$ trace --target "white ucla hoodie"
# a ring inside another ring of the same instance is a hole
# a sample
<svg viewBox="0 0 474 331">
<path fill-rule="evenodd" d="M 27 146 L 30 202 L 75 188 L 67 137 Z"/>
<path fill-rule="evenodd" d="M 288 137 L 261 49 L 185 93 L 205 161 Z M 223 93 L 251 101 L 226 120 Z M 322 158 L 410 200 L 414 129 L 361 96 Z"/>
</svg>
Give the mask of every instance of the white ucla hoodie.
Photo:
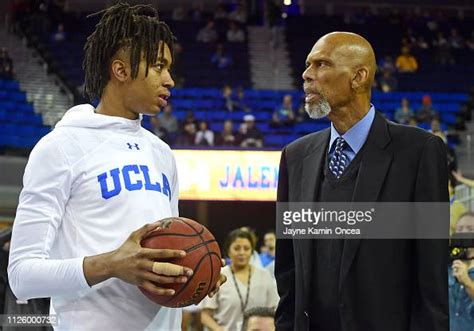
<svg viewBox="0 0 474 331">
<path fill-rule="evenodd" d="M 175 161 L 169 146 L 140 126 L 140 120 L 130 120 L 118 117 L 95 114 L 93 106 L 85 104 L 70 108 L 51 133 L 42 138 L 32 151 L 24 173 L 23 185 L 13 229 L 8 270 L 10 284 L 14 294 L 20 299 L 51 297 L 51 310 L 59 319 L 57 330 L 180 330 L 181 310 L 162 307 L 148 300 L 137 287 L 114 278 L 91 287 L 86 282 L 83 271 L 83 257 L 104 253 L 118 248 L 132 232 L 145 224 L 164 218 L 178 215 L 178 181 Z"/>
</svg>

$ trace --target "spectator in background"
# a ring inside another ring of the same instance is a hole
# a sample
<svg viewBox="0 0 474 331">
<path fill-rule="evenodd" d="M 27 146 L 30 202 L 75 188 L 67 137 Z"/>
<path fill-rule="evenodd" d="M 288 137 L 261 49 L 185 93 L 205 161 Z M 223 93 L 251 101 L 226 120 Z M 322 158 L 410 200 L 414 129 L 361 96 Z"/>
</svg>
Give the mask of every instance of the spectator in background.
<svg viewBox="0 0 474 331">
<path fill-rule="evenodd" d="M 244 24 L 247 22 L 247 14 L 246 9 L 244 6 L 243 2 L 242 2 L 238 4 L 237 5 L 234 11 L 233 11 L 228 15 L 229 19 L 230 19 L 239 23 Z"/>
<path fill-rule="evenodd" d="M 250 114 L 244 116 L 244 122 L 241 126 L 239 132 L 239 140 L 241 141 L 240 146 L 245 148 L 250 147 L 255 147 L 259 148 L 263 147 L 263 138 L 262 134 L 259 129 L 255 125 L 255 117 Z"/>
<path fill-rule="evenodd" d="M 12 80 L 13 78 L 13 62 L 11 58 L 8 53 L 7 49 L 5 48 L 1 48 L 0 51 L 0 78 L 3 79 Z"/>
<path fill-rule="evenodd" d="M 448 185 L 450 201 L 450 237 L 456 232 L 456 226 L 459 219 L 463 214 L 467 212 L 467 210 L 463 203 L 458 200 L 455 191 L 455 187 L 457 186 L 457 182 L 452 172 L 449 176 Z"/>
<path fill-rule="evenodd" d="M 205 121 L 201 121 L 199 124 L 199 129 L 196 134 L 194 144 L 198 146 L 213 146 L 214 144 L 214 134 L 208 127 L 208 123 Z"/>
<path fill-rule="evenodd" d="M 233 64 L 232 58 L 228 55 L 226 53 L 222 44 L 218 44 L 220 45 L 217 45 L 216 51 L 211 58 L 211 62 L 213 65 L 219 69 L 225 69 L 229 67 Z"/>
<path fill-rule="evenodd" d="M 260 257 L 263 267 L 265 267 L 271 263 L 275 258 L 275 252 L 276 236 L 275 231 L 271 230 L 272 231 L 267 231 L 264 236 L 264 240 L 263 251 L 260 255 Z"/>
<path fill-rule="evenodd" d="M 430 46 L 423 36 L 419 36 L 416 40 L 415 46 L 419 49 L 423 49 L 425 50 L 430 48 Z"/>
<path fill-rule="evenodd" d="M 248 226 L 244 226 L 239 228 L 241 230 L 250 233 L 252 240 L 252 256 L 249 263 L 256 267 L 263 268 L 263 266 L 258 252 L 257 251 L 256 247 L 257 249 L 258 238 L 255 230 Z"/>
<path fill-rule="evenodd" d="M 383 60 L 381 62 L 379 66 L 379 70 L 382 72 L 388 72 L 393 74 L 396 70 L 396 67 L 391 56 L 385 56 Z"/>
<path fill-rule="evenodd" d="M 439 24 L 437 21 L 429 12 L 425 12 L 426 26 L 430 32 L 436 32 L 439 28 Z"/>
<path fill-rule="evenodd" d="M 396 66 L 399 72 L 404 73 L 412 73 L 417 71 L 418 69 L 418 64 L 416 59 L 412 54 L 411 56 L 410 51 L 408 47 L 402 47 L 401 52 L 401 54 L 397 57 L 396 62 Z"/>
<path fill-rule="evenodd" d="M 397 123 L 403 124 L 407 125 L 414 116 L 414 112 L 413 111 L 409 106 L 409 102 L 407 98 L 402 98 L 401 103 L 401 107 L 398 108 L 395 113 L 394 118 Z"/>
<path fill-rule="evenodd" d="M 236 101 L 237 107 L 241 110 L 245 112 L 250 112 L 252 111 L 245 97 L 245 92 L 243 88 L 242 87 L 238 87 L 237 90 L 237 97 Z"/>
<path fill-rule="evenodd" d="M 387 93 L 391 92 L 396 90 L 398 86 L 398 80 L 388 71 L 382 71 L 382 76 L 379 81 L 380 88 L 382 92 Z"/>
<path fill-rule="evenodd" d="M 445 132 L 441 129 L 441 125 L 438 119 L 434 118 L 431 122 L 430 127 L 430 132 L 436 135 L 442 139 L 445 144 L 447 144 L 447 136 L 446 138 L 447 132 Z"/>
<path fill-rule="evenodd" d="M 229 28 L 226 34 L 227 40 L 229 42 L 244 42 L 245 40 L 245 36 L 244 32 L 235 22 L 231 21 L 230 20 L 229 27 Z"/>
<path fill-rule="evenodd" d="M 450 330 L 468 331 L 472 331 L 474 324 L 474 247 L 462 248 L 464 252 L 459 258 L 454 260 L 448 270 L 450 321 Z M 462 236 L 466 234 L 473 235 L 474 229 L 474 213 L 466 213 L 459 218 L 456 227 L 456 232 L 454 236 L 458 235 Z"/>
<path fill-rule="evenodd" d="M 186 11 L 184 6 L 182 5 L 180 5 L 175 7 L 172 13 L 172 20 L 177 21 L 183 21 L 186 17 Z"/>
<path fill-rule="evenodd" d="M 433 109 L 431 96 L 427 95 L 424 95 L 422 99 L 422 104 L 421 108 L 417 111 L 416 118 L 418 123 L 431 123 L 433 119 L 438 119 L 438 115 L 436 111 Z"/>
<path fill-rule="evenodd" d="M 282 105 L 280 106 L 274 111 L 270 124 L 271 127 L 276 128 L 284 126 L 289 126 L 295 123 L 295 117 L 293 109 L 292 99 L 291 95 L 288 94 L 283 97 Z"/>
<path fill-rule="evenodd" d="M 295 120 L 298 122 L 303 122 L 309 120 L 310 118 L 308 114 L 305 109 L 305 95 L 303 94 L 300 99 L 300 103 L 298 108 Z"/>
<path fill-rule="evenodd" d="M 434 40 L 433 45 L 434 45 L 436 49 L 436 53 L 435 58 L 436 63 L 443 65 L 454 65 L 455 61 L 454 57 L 451 52 L 451 46 L 449 42 L 444 36 L 443 32 L 439 32 L 436 39 Z"/>
<path fill-rule="evenodd" d="M 193 7 L 191 15 L 193 21 L 201 21 L 203 18 L 204 9 L 204 5 L 203 1 L 193 1 Z"/>
<path fill-rule="evenodd" d="M 237 142 L 235 133 L 234 132 L 233 127 L 233 123 L 231 120 L 227 120 L 224 122 L 223 129 L 217 139 L 217 144 L 221 146 L 235 146 Z"/>
<path fill-rule="evenodd" d="M 252 253 L 252 238 L 249 232 L 238 229 L 233 231 L 228 235 L 224 245 L 224 254 L 231 259 L 231 263 L 222 268 L 221 273 L 227 276 L 228 281 L 221 285 L 218 295 L 204 298 L 200 305 L 202 309 L 201 316 L 202 324 L 211 330 L 241 330 L 244 318 L 244 312 L 249 309 L 256 307 L 264 307 L 275 308 L 278 303 L 278 296 L 276 285 L 268 271 L 251 265 L 250 260 Z"/>
<path fill-rule="evenodd" d="M 472 32 L 471 30 L 470 38 L 466 40 L 466 44 L 467 48 L 471 49 L 469 50 L 474 50 L 474 29 Z"/>
<path fill-rule="evenodd" d="M 416 46 L 416 43 L 417 39 L 413 30 L 411 27 L 408 27 L 406 33 L 405 37 L 404 37 L 406 40 L 405 46 L 406 44 L 410 49 L 414 46 Z"/>
<path fill-rule="evenodd" d="M 447 153 L 448 169 L 449 172 L 456 171 L 458 170 L 457 159 L 457 155 L 455 149 L 449 145 L 449 143 L 446 144 L 447 149 Z"/>
<path fill-rule="evenodd" d="M 449 48 L 449 43 L 443 32 L 438 32 L 435 39 L 433 41 L 433 46 L 437 47 L 441 47 L 444 46 Z"/>
<path fill-rule="evenodd" d="M 224 4 L 218 4 L 217 8 L 214 14 L 214 19 L 217 20 L 224 20 L 228 18 L 228 14 L 227 12 Z"/>
<path fill-rule="evenodd" d="M 451 34 L 449 40 L 449 45 L 453 48 L 457 49 L 464 48 L 464 39 L 459 34 L 457 29 L 453 28 L 451 30 Z"/>
<path fill-rule="evenodd" d="M 179 128 L 179 124 L 177 119 L 172 112 L 172 105 L 169 103 L 164 109 L 162 113 L 158 115 L 160 127 L 166 130 L 166 135 L 164 141 L 170 145 L 174 144 L 177 138 Z"/>
<path fill-rule="evenodd" d="M 418 122 L 417 122 L 416 118 L 411 118 L 408 123 L 409 126 L 412 126 L 417 127 L 418 126 Z"/>
<path fill-rule="evenodd" d="M 53 40 L 58 43 L 61 42 L 65 41 L 66 37 L 65 28 L 64 30 L 64 26 L 62 23 L 58 25 L 57 30 L 53 35 Z"/>
<path fill-rule="evenodd" d="M 182 126 L 182 135 L 180 139 L 179 143 L 183 145 L 194 145 L 196 133 L 197 131 L 197 122 L 192 111 L 188 111 L 185 119 Z"/>
<path fill-rule="evenodd" d="M 230 112 L 234 111 L 237 107 L 237 103 L 233 98 L 233 92 L 232 88 L 228 85 L 225 85 L 222 90 L 222 97 L 223 97 L 226 109 Z"/>
<path fill-rule="evenodd" d="M 150 119 L 152 130 L 152 131 L 157 137 L 166 142 L 167 130 L 162 127 L 158 116 L 154 116 Z"/>
<path fill-rule="evenodd" d="M 442 130 L 441 125 L 441 124 L 438 119 L 437 120 L 436 118 L 431 121 L 430 132 L 435 135 L 442 139 L 446 146 L 447 153 L 448 169 L 450 172 L 454 170 L 457 170 L 457 157 L 455 149 L 450 146 L 448 142 L 447 136 L 447 132 Z"/>
<path fill-rule="evenodd" d="M 217 41 L 218 37 L 218 35 L 216 31 L 214 25 L 215 27 L 214 21 L 210 20 L 205 27 L 202 28 L 198 33 L 196 39 L 199 42 L 208 43 L 212 43 Z"/>
<path fill-rule="evenodd" d="M 256 308 L 249 309 L 245 312 L 244 317 L 243 325 L 242 327 L 242 331 L 275 331 L 275 323 L 274 318 L 275 310 L 271 308 L 265 307 L 254 307 Z"/>
<path fill-rule="evenodd" d="M 457 169 L 457 157 L 455 149 L 449 145 L 447 137 L 447 133 L 442 131 L 440 128 L 440 125 L 438 120 L 434 119 L 432 122 L 431 129 L 430 131 L 435 135 L 442 139 L 446 146 L 447 153 L 448 169 L 449 172 L 458 170 Z"/>
<path fill-rule="evenodd" d="M 460 171 L 453 171 L 452 173 L 456 180 L 462 184 L 466 185 L 472 188 L 474 188 L 474 179 L 469 179 L 463 176 L 462 172 Z"/>
</svg>

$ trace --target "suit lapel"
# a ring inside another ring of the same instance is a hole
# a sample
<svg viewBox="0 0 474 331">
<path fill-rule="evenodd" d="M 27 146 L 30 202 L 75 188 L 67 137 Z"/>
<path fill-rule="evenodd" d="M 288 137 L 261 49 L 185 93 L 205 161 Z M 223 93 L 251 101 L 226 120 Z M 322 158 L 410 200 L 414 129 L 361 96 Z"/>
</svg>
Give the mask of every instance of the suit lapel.
<svg viewBox="0 0 474 331">
<path fill-rule="evenodd" d="M 377 112 L 373 123 L 365 144 L 359 172 L 356 182 L 352 202 L 375 202 L 378 200 L 384 181 L 392 160 L 392 154 L 385 148 L 390 141 L 390 137 L 387 126 L 386 120 Z M 358 250 L 360 243 L 360 239 L 345 240 L 341 264 L 339 283 L 339 290 L 340 290 Z"/>
<path fill-rule="evenodd" d="M 301 177 L 303 182 L 301 186 L 301 202 L 311 202 L 315 201 L 316 197 L 316 192 L 318 191 L 320 182 L 321 174 L 324 165 L 325 153 L 327 150 L 327 146 L 329 142 L 330 130 L 326 130 L 321 136 L 316 143 L 315 148 L 310 151 L 305 157 L 303 161 L 303 172 Z"/>
<path fill-rule="evenodd" d="M 328 128 L 320 135 L 304 158 L 303 163 L 303 169 L 301 187 L 301 198 L 297 201 L 306 202 L 311 202 L 316 201 L 316 193 L 319 189 L 321 175 L 324 165 L 325 155 L 329 141 L 330 131 Z M 312 240 L 298 240 L 298 244 L 301 249 L 301 255 L 303 266 L 303 286 L 305 293 L 310 293 L 311 288 L 312 276 L 313 242 Z M 310 301 L 306 300 L 303 307 L 307 307 Z M 309 299 L 309 295 L 305 295 L 304 298 Z"/>
</svg>

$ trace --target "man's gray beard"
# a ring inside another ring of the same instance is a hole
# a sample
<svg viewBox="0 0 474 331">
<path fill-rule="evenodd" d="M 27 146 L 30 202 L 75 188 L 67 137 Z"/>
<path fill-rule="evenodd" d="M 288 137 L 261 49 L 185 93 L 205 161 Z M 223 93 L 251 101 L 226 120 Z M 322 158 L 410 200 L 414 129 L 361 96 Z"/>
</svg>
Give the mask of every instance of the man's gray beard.
<svg viewBox="0 0 474 331">
<path fill-rule="evenodd" d="M 311 103 L 305 103 L 305 110 L 311 119 L 319 119 L 327 116 L 331 111 L 331 107 L 326 99 L 322 98 L 319 102 L 310 104 Z"/>
</svg>

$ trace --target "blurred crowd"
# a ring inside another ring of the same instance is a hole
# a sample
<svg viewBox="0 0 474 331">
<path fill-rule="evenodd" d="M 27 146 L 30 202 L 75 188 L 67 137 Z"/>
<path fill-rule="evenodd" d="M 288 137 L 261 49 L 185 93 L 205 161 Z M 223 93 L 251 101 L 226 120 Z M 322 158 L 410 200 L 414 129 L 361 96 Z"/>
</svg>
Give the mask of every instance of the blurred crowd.
<svg viewBox="0 0 474 331">
<path fill-rule="evenodd" d="M 304 99 L 295 100 L 291 94 L 284 95 L 281 102 L 271 113 L 270 118 L 267 122 L 257 121 L 251 105 L 248 101 L 242 88 L 233 89 L 227 85 L 222 89 L 221 103 L 229 115 L 235 111 L 244 114 L 239 122 L 228 119 L 220 123 L 221 130 L 217 131 L 210 128 L 210 123 L 202 119 L 196 118 L 193 111 L 188 111 L 184 120 L 180 122 L 173 113 L 173 107 L 171 103 L 166 106 L 163 112 L 151 120 L 153 132 L 163 140 L 172 146 L 194 146 L 209 147 L 216 146 L 239 147 L 264 147 L 264 134 L 258 127 L 259 123 L 265 125 L 277 132 L 281 130 L 285 132 L 292 129 L 296 123 L 306 122 L 310 119 L 304 108 Z M 456 168 L 456 158 L 453 146 L 460 142 L 459 133 L 466 129 L 466 123 L 471 121 L 474 108 L 474 89 L 472 87 L 468 100 L 461 105 L 461 109 L 456 116 L 456 123 L 448 126 L 443 122 L 439 112 L 433 102 L 432 97 L 428 94 L 422 96 L 419 108 L 414 109 L 407 98 L 402 98 L 399 106 L 389 118 L 400 124 L 423 127 L 442 139 L 447 144 L 454 169 Z M 382 106 L 381 112 L 387 111 Z"/>
<path fill-rule="evenodd" d="M 163 113 L 151 119 L 153 133 L 172 146 L 191 146 L 210 147 L 215 146 L 238 147 L 254 147 L 259 148 L 263 147 L 263 136 L 261 132 L 255 125 L 255 117 L 250 114 L 244 116 L 238 130 L 234 130 L 234 123 L 231 119 L 224 121 L 222 130 L 216 133 L 209 129 L 208 123 L 203 120 L 197 120 L 192 111 L 188 111 L 185 119 L 180 123 L 176 117 L 172 114 L 172 105 L 170 104 L 165 107 Z"/>
</svg>

